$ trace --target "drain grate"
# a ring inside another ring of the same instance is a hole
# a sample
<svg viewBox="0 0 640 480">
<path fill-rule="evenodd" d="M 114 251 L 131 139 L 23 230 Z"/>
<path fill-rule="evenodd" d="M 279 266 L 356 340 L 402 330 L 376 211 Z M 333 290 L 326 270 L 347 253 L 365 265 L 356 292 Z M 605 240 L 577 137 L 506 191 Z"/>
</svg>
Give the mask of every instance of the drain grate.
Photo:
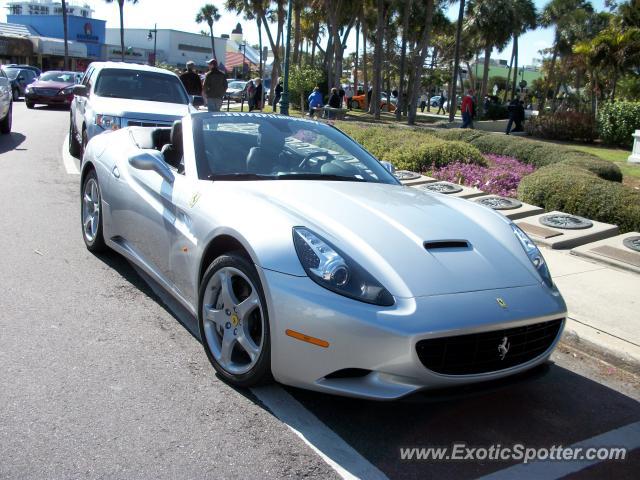
<svg viewBox="0 0 640 480">
<path fill-rule="evenodd" d="M 463 188 L 459 185 L 448 182 L 437 182 L 428 184 L 421 185 L 417 188 L 434 192 L 446 194 L 452 194 L 462 192 Z"/>
<path fill-rule="evenodd" d="M 584 218 L 567 214 L 548 214 L 550 215 L 545 215 L 540 218 L 540 223 L 546 226 L 560 229 L 575 230 L 586 229 L 593 226 L 593 222 Z"/>
<path fill-rule="evenodd" d="M 474 200 L 475 202 L 495 210 L 505 210 L 516 209 L 522 207 L 522 203 L 517 200 L 511 198 L 498 196 L 488 196 L 490 197 L 485 197 Z"/>
<path fill-rule="evenodd" d="M 623 242 L 624 246 L 634 251 L 639 252 L 640 252 L 640 236 L 632 236 L 624 239 Z"/>
<path fill-rule="evenodd" d="M 411 171 L 405 170 L 398 170 L 394 172 L 394 175 L 398 180 L 402 181 L 419 179 L 421 176 L 419 173 Z"/>
</svg>

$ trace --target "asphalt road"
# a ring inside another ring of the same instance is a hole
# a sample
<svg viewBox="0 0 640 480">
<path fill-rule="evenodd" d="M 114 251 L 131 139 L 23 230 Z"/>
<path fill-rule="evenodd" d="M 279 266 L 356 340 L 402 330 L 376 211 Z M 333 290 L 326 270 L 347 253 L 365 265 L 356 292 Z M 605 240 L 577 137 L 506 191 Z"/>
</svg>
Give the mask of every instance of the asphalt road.
<svg viewBox="0 0 640 480">
<path fill-rule="evenodd" d="M 554 356 L 555 364 L 513 384 L 498 384 L 461 393 L 418 394 L 394 403 L 365 402 L 276 387 L 266 390 L 236 391 L 216 377 L 200 345 L 195 321 L 118 255 L 93 256 L 85 249 L 79 229 L 79 176 L 66 172 L 62 152 L 69 116 L 68 111 L 43 108 L 27 110 L 22 101 L 14 104 L 14 133 L 0 138 L 0 478 L 156 478 L 336 478 L 353 474 L 375 478 L 473 478 L 494 473 L 511 476 L 513 461 L 401 461 L 400 447 L 451 446 L 455 441 L 478 447 L 521 444 L 531 447 L 568 446 L 582 442 L 635 448 L 624 461 L 605 461 L 583 469 L 566 462 L 554 462 L 539 478 L 636 478 L 640 467 L 640 398 L 638 378 L 563 346 Z"/>
</svg>

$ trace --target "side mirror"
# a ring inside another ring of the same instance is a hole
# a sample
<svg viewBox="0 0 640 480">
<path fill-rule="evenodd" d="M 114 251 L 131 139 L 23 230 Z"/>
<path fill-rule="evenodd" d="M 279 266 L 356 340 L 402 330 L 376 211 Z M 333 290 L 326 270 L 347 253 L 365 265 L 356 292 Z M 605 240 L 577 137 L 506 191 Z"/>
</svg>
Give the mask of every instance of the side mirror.
<svg viewBox="0 0 640 480">
<path fill-rule="evenodd" d="M 154 150 L 144 150 L 130 156 L 128 159 L 130 165 L 134 168 L 140 170 L 151 170 L 156 172 L 165 180 L 169 183 L 173 183 L 174 179 L 174 175 L 164 161 L 161 153 Z"/>
<path fill-rule="evenodd" d="M 88 90 L 86 86 L 84 85 L 74 85 L 73 90 L 73 94 L 77 96 L 84 96 L 84 97 L 88 96 Z"/>
<path fill-rule="evenodd" d="M 381 164 L 389 173 L 394 174 L 396 169 L 395 168 L 392 163 L 391 163 L 387 161 L 380 161 Z"/>
<path fill-rule="evenodd" d="M 196 108 L 200 108 L 198 107 L 204 106 L 204 99 L 202 96 L 198 95 L 194 95 L 192 98 L 192 105 Z"/>
</svg>

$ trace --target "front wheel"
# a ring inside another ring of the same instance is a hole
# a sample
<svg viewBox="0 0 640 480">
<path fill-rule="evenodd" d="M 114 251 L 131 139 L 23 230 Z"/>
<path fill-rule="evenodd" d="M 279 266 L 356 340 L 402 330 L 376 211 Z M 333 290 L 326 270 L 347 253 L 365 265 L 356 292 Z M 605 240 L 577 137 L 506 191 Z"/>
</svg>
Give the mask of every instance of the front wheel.
<svg viewBox="0 0 640 480">
<path fill-rule="evenodd" d="M 76 137 L 73 126 L 73 122 L 74 121 L 70 120 L 69 131 L 68 145 L 69 153 L 74 157 L 78 158 L 81 154 L 81 146 Z"/>
<path fill-rule="evenodd" d="M 268 315 L 263 290 L 254 266 L 240 255 L 233 253 L 218 257 L 212 262 L 205 273 L 200 287 L 198 317 L 202 344 L 211 363 L 215 369 L 225 380 L 239 387 L 249 387 L 271 381 L 270 352 L 270 336 Z"/>
<path fill-rule="evenodd" d="M 11 103 L 8 111 L 6 116 L 5 117 L 1 122 L 0 120 L 0 133 L 3 134 L 7 134 L 11 133 L 12 125 L 12 103 Z"/>
<path fill-rule="evenodd" d="M 81 207 L 81 219 L 83 239 L 88 250 L 95 253 L 101 252 L 106 250 L 103 233 L 101 194 L 100 188 L 96 172 L 92 169 L 84 179 L 82 190 Z"/>
<path fill-rule="evenodd" d="M 35 103 L 30 101 L 25 100 L 26 107 L 29 109 L 33 109 L 35 105 Z"/>
</svg>

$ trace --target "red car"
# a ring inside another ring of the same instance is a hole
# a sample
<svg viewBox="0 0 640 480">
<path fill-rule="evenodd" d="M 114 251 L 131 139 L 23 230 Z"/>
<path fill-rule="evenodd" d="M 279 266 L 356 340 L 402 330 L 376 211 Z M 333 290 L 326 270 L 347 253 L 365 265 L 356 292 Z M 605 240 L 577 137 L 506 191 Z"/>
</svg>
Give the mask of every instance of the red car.
<svg viewBox="0 0 640 480">
<path fill-rule="evenodd" d="M 73 98 L 73 90 L 76 76 L 75 72 L 67 71 L 49 71 L 44 73 L 34 82 L 26 87 L 25 92 L 25 101 L 27 108 L 32 108 L 37 104 L 56 105 L 69 107 Z"/>
</svg>

